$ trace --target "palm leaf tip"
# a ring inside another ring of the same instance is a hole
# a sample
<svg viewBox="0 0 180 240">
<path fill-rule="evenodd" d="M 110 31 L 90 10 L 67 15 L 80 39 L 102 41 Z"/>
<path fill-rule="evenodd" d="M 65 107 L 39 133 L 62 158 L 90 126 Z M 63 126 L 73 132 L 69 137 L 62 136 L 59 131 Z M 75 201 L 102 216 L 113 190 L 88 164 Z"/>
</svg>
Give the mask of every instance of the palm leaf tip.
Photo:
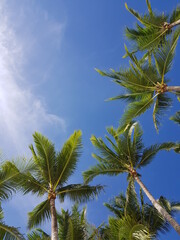
<svg viewBox="0 0 180 240">
<path fill-rule="evenodd" d="M 176 113 L 176 114 L 170 118 L 171 121 L 172 119 L 175 123 L 180 124 L 180 111 L 179 111 L 177 112 Z"/>
</svg>

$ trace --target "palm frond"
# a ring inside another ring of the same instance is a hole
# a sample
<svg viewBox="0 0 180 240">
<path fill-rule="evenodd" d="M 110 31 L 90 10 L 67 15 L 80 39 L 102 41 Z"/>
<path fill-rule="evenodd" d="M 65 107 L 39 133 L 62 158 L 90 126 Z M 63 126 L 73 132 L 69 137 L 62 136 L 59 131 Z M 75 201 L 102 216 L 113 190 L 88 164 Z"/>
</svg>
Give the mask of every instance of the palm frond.
<svg viewBox="0 0 180 240">
<path fill-rule="evenodd" d="M 1 165 L 0 174 L 0 201 L 8 199 L 16 190 L 16 187 L 17 185 L 15 180 L 19 172 L 12 162 L 11 162 L 8 161 Z"/>
<path fill-rule="evenodd" d="M 80 130 L 79 131 L 75 131 L 65 143 L 62 149 L 57 155 L 57 160 L 56 177 L 56 182 L 54 188 L 56 188 L 60 183 L 61 185 L 66 182 L 69 177 L 73 174 L 77 164 L 78 159 L 81 153 L 82 143 L 82 134 Z"/>
<path fill-rule="evenodd" d="M 45 179 L 48 179 L 48 181 L 51 185 L 53 182 L 53 172 L 55 164 L 55 154 L 56 156 L 54 145 L 51 141 L 40 133 L 36 132 L 33 134 L 34 144 L 35 142 L 36 152 L 34 149 L 32 145 L 30 145 L 30 149 L 32 153 L 34 160 L 38 166 L 41 171 L 41 172 Z"/>
<path fill-rule="evenodd" d="M 132 217 L 128 216 L 122 218 L 121 219 L 109 218 L 109 226 L 111 235 L 110 239 L 116 240 L 121 239 L 129 239 L 142 240 L 142 239 L 146 240 L 150 240 L 152 237 L 152 236 L 149 232 L 148 228 L 142 224 L 138 224 Z"/>
<path fill-rule="evenodd" d="M 28 213 L 28 228 L 30 229 L 36 226 L 41 224 L 42 223 L 47 219 L 50 219 L 51 216 L 50 211 L 50 205 L 49 200 L 46 200 L 42 202 L 36 206 L 33 210 L 33 211 Z"/>
<path fill-rule="evenodd" d="M 125 112 L 122 117 L 120 121 L 124 124 L 125 123 L 129 123 L 135 118 L 141 115 L 148 109 L 151 107 L 154 101 L 154 100 L 157 96 L 157 94 L 153 96 L 151 95 L 153 94 L 149 94 L 139 101 L 137 101 L 130 103 L 125 111 Z"/>
<path fill-rule="evenodd" d="M 175 123 L 180 124 L 180 111 L 179 111 L 177 112 L 176 113 L 176 114 L 170 118 L 170 119 L 174 121 Z"/>
<path fill-rule="evenodd" d="M 175 150 L 179 147 L 179 143 L 169 142 L 164 142 L 166 143 L 152 145 L 148 148 L 144 149 L 142 156 L 139 163 L 138 163 L 136 167 L 138 168 L 148 165 L 153 159 L 158 152 L 162 150 L 170 151 L 171 150 Z"/>
<path fill-rule="evenodd" d="M 31 232 L 27 234 L 27 239 L 30 240 L 50 240 L 51 238 L 48 234 L 43 231 L 42 229 L 37 228 L 31 231 Z"/>
<path fill-rule="evenodd" d="M 168 97 L 169 96 L 165 93 L 161 94 L 158 94 L 156 100 L 155 105 L 154 103 L 153 115 L 153 119 L 154 125 L 157 131 L 157 133 L 160 125 L 160 120 L 163 115 L 164 115 L 167 110 L 171 105 L 172 101 L 172 99 Z"/>
<path fill-rule="evenodd" d="M 83 173 L 83 175 L 85 183 L 87 183 L 94 179 L 96 176 L 103 175 L 115 176 L 121 173 L 125 172 L 124 169 L 121 169 L 113 168 L 106 164 L 97 164 L 96 166 L 92 167 L 88 170 Z"/>
<path fill-rule="evenodd" d="M 70 214 L 68 210 L 66 211 L 62 209 L 61 208 L 61 213 L 59 214 L 57 214 L 58 226 L 58 235 L 60 240 L 65 240 L 67 238 L 67 234 L 69 225 L 69 222 Z"/>
<path fill-rule="evenodd" d="M 99 185 L 95 186 L 84 185 L 78 184 L 73 184 L 69 185 L 65 186 L 67 187 L 63 187 L 59 189 L 57 189 L 57 195 L 62 202 L 66 196 L 67 197 L 74 201 L 79 202 L 84 202 L 90 199 L 92 199 L 96 197 L 103 189 L 103 186 Z"/>
<path fill-rule="evenodd" d="M 34 194 L 37 194 L 38 196 L 42 196 L 43 194 L 48 192 L 47 185 L 43 178 L 41 179 L 35 178 L 30 172 L 25 174 L 20 174 L 21 181 L 20 182 L 21 190 L 22 190 L 24 194 L 30 193 L 30 192 Z"/>
<path fill-rule="evenodd" d="M 18 228 L 12 227 L 9 226 L 1 222 L 0 223 L 0 236 L 2 240 L 25 240 L 24 236 L 19 232 Z"/>
<path fill-rule="evenodd" d="M 180 19 L 180 6 L 177 6 L 172 13 L 170 17 L 170 23 L 172 23 Z"/>
<path fill-rule="evenodd" d="M 124 167 L 124 163 L 121 161 L 122 159 L 118 153 L 119 152 L 115 152 L 110 149 L 101 138 L 96 138 L 93 134 L 91 137 L 91 141 L 92 143 L 95 147 L 100 153 L 103 156 L 101 157 L 95 154 L 91 155 L 95 158 L 100 162 L 109 164 L 109 165 L 111 164 L 115 166 L 120 166 Z M 113 145 L 115 149 L 115 146 L 113 142 L 112 142 L 110 138 L 106 137 L 109 142 L 110 142 L 111 146 Z M 117 147 L 116 150 L 118 150 Z"/>
<path fill-rule="evenodd" d="M 179 31 L 175 31 L 174 35 L 173 35 L 172 39 L 169 40 L 164 42 L 157 50 L 154 55 L 157 68 L 162 79 L 162 82 L 164 82 L 164 77 L 167 72 L 171 69 L 172 63 L 175 53 L 175 51 L 179 37 Z"/>
</svg>

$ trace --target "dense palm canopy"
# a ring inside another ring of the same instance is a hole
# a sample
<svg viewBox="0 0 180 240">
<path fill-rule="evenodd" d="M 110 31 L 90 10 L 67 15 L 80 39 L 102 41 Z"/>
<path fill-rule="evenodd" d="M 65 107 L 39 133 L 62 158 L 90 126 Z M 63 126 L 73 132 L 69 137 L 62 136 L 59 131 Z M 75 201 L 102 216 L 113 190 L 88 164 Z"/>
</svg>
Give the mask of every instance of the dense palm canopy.
<svg viewBox="0 0 180 240">
<path fill-rule="evenodd" d="M 134 223 L 131 227 L 131 231 L 127 227 L 123 230 L 127 230 L 127 234 L 131 232 L 133 229 L 137 232 L 137 228 L 134 226 L 141 226 L 140 230 L 145 229 L 144 233 L 145 239 L 153 238 L 158 236 L 159 232 L 165 232 L 169 230 L 169 224 L 159 213 L 153 206 L 149 204 L 144 202 L 144 199 L 142 191 L 140 191 L 140 197 L 141 201 L 139 203 L 137 195 L 135 191 L 134 186 L 131 181 L 128 187 L 126 195 L 122 194 L 114 198 L 108 203 L 103 204 L 117 217 L 115 218 L 110 217 L 109 222 L 109 226 L 105 228 L 106 235 L 112 236 L 115 229 L 116 235 L 121 231 L 121 229 L 124 225 L 123 223 L 128 221 Z M 179 207 L 180 203 L 167 201 L 164 197 L 160 197 L 159 202 L 169 213 L 173 214 L 177 211 L 179 211 L 178 207 Z M 149 233 L 146 236 L 145 233 Z"/>
<path fill-rule="evenodd" d="M 39 196 L 46 196 L 46 199 L 34 208 L 32 212 L 29 213 L 28 227 L 31 228 L 36 226 L 40 224 L 47 219 L 52 219 L 52 216 L 54 216 L 56 221 L 55 199 L 58 198 L 62 202 L 67 197 L 74 201 L 85 201 L 95 196 L 102 190 L 102 186 L 93 186 L 78 184 L 71 184 L 67 185 L 67 182 L 70 176 L 74 173 L 80 154 L 82 146 L 81 139 L 81 131 L 75 131 L 65 143 L 61 151 L 56 153 L 54 145 L 46 137 L 36 131 L 33 135 L 35 146 L 30 145 L 30 149 L 32 153 L 33 157 L 28 163 L 29 171 L 25 173 L 21 172 L 19 174 L 19 182 L 24 193 L 25 194 L 30 192 Z M 51 212 L 52 208 L 53 203 L 53 213 Z"/>
<path fill-rule="evenodd" d="M 129 12 L 135 16 L 138 21 L 135 28 L 131 29 L 132 28 L 126 28 L 126 35 L 127 39 L 131 41 L 133 47 L 132 48 L 132 52 L 134 53 L 140 50 L 141 51 L 148 51 L 147 56 L 151 56 L 157 49 L 158 48 L 166 41 L 170 38 L 172 33 L 179 31 L 180 17 L 180 8 L 178 5 L 176 8 L 172 13 L 168 15 L 163 13 L 159 14 L 152 10 L 149 0 L 146 0 L 147 5 L 148 9 L 148 13 L 142 15 L 137 12 L 133 9 L 128 7 L 125 3 L 126 8 Z"/>
<path fill-rule="evenodd" d="M 77 240 L 83 240 L 87 239 L 88 235 L 87 229 L 86 212 L 86 208 L 82 208 L 84 209 L 80 212 L 76 203 L 72 208 L 72 212 L 63 210 L 62 208 L 61 212 L 62 213 L 58 215 L 59 233 L 59 239 L 62 240 L 66 240 L 70 239 Z"/>
</svg>

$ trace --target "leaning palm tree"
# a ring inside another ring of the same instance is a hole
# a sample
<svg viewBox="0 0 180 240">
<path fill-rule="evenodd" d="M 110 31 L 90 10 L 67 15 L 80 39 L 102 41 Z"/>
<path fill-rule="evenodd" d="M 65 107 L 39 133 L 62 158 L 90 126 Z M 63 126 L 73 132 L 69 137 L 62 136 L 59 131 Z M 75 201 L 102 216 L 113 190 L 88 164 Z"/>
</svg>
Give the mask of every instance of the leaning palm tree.
<svg viewBox="0 0 180 240">
<path fill-rule="evenodd" d="M 148 190 L 140 179 L 140 174 L 136 171 L 150 163 L 157 153 L 161 150 L 167 150 L 167 151 L 172 149 L 176 150 L 180 145 L 172 142 L 168 142 L 160 144 L 156 144 L 149 147 L 145 148 L 142 141 L 142 131 L 138 123 L 136 121 L 135 123 L 131 123 L 123 133 L 119 134 L 120 130 L 117 130 L 112 127 L 107 129 L 108 133 L 111 135 L 112 139 L 108 136 L 105 137 L 110 145 L 109 147 L 101 138 L 97 138 L 94 136 L 91 137 L 92 144 L 95 146 L 101 155 L 93 154 L 93 157 L 97 159 L 99 163 L 95 166 L 91 168 L 83 173 L 84 179 L 86 183 L 90 181 L 95 177 L 102 174 L 113 175 L 118 175 L 122 173 L 128 173 L 128 181 L 136 181 L 140 186 L 154 206 L 163 217 L 173 226 L 176 231 L 180 234 L 180 227 L 178 224 L 171 216 L 154 198 Z"/>
<path fill-rule="evenodd" d="M 39 196 L 46 196 L 46 200 L 43 201 L 33 209 L 33 211 L 29 213 L 28 227 L 30 228 L 35 227 L 41 223 L 46 219 L 51 219 L 51 240 L 58 240 L 58 229 L 56 212 L 55 203 L 56 197 L 62 202 L 67 197 L 74 201 L 85 201 L 95 196 L 102 190 L 102 186 L 93 186 L 78 184 L 66 184 L 69 178 L 74 172 L 80 155 L 80 151 L 82 146 L 81 141 L 81 131 L 75 131 L 65 143 L 61 151 L 56 153 L 55 150 L 54 144 L 41 134 L 36 131 L 33 135 L 35 146 L 30 145 L 30 149 L 32 153 L 31 168 L 29 172 L 25 174 L 24 173 L 20 174 L 20 181 L 19 183 L 24 193 L 25 194 L 30 192 Z"/>
<path fill-rule="evenodd" d="M 160 118 L 171 105 L 172 100 L 169 95 L 169 93 L 174 94 L 178 96 L 180 95 L 180 86 L 169 86 L 169 80 L 166 76 L 171 68 L 179 35 L 180 30 L 174 34 L 172 38 L 165 43 L 158 49 L 154 55 L 155 59 L 154 63 L 149 65 L 147 60 L 142 61 L 137 59 L 136 56 L 129 52 L 126 46 L 125 47 L 127 54 L 130 58 L 132 63 L 130 61 L 130 67 L 126 69 L 122 69 L 119 71 L 104 72 L 104 71 L 97 70 L 101 75 L 110 77 L 117 84 L 125 91 L 117 96 L 109 99 L 112 100 L 127 100 L 128 104 L 127 108 L 124 114 L 121 119 L 123 124 L 127 124 L 137 117 L 144 113 L 145 111 L 151 107 L 153 107 L 153 119 L 155 127 L 157 131 L 160 124 Z"/>
<path fill-rule="evenodd" d="M 130 40 L 132 46 L 132 52 L 134 53 L 138 51 L 148 51 L 146 55 L 150 57 L 152 53 L 158 49 L 165 41 L 171 37 L 171 34 L 177 31 L 179 31 L 180 19 L 180 8 L 178 5 L 176 8 L 171 14 L 164 14 L 164 11 L 162 14 L 158 14 L 154 11 L 152 9 L 149 0 L 146 0 L 147 5 L 148 9 L 148 13 L 142 15 L 137 12 L 133 9 L 128 7 L 126 3 L 125 5 L 126 9 L 132 14 L 136 17 L 140 24 L 137 23 L 135 28 L 131 29 L 132 28 L 126 28 L 126 31 L 125 31 L 127 39 Z"/>
</svg>

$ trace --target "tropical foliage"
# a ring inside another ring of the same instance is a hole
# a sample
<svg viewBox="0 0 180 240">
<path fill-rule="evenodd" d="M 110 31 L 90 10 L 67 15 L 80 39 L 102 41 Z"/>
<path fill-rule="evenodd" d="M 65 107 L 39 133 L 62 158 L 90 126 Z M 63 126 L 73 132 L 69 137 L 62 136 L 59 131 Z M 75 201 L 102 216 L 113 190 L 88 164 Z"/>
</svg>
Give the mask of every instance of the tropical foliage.
<svg viewBox="0 0 180 240">
<path fill-rule="evenodd" d="M 42 202 L 35 207 L 28 215 L 28 227 L 31 231 L 27 235 L 27 240 L 130 240 L 148 240 L 158 238 L 159 234 L 167 232 L 171 224 L 180 235 L 180 227 L 173 217 L 180 209 L 180 202 L 171 202 L 161 196 L 156 200 L 147 189 L 141 180 L 140 170 L 151 163 L 157 154 L 162 150 L 180 153 L 180 143 L 168 142 L 154 144 L 148 147 L 144 146 L 142 139 L 143 132 L 139 124 L 133 120 L 152 107 L 153 122 L 157 132 L 161 123 L 161 118 L 171 106 L 174 94 L 180 101 L 180 86 L 173 86 L 169 83 L 175 79 L 170 79 L 167 73 L 171 70 L 180 33 L 180 9 L 178 5 L 171 14 L 158 13 L 152 10 L 150 2 L 146 0 L 148 12 L 142 15 L 125 4 L 126 8 L 138 21 L 134 28 L 126 27 L 125 33 L 129 48 L 125 45 L 125 57 L 130 59 L 129 67 L 118 70 L 105 71 L 97 70 L 102 76 L 110 77 L 123 90 L 118 96 L 110 98 L 110 100 L 127 100 L 127 106 L 117 129 L 108 127 L 105 141 L 92 135 L 91 141 L 98 152 L 92 155 L 99 163 L 83 173 L 85 183 L 81 184 L 69 183 L 69 179 L 75 172 L 82 149 L 82 134 L 80 130 L 74 132 L 64 144 L 61 150 L 57 152 L 54 145 L 48 138 L 37 132 L 33 133 L 34 144 L 29 145 L 33 157 L 27 160 L 23 158 L 18 161 L 4 161 L 0 167 L 0 240 L 21 240 L 26 238 L 20 233 L 19 229 L 5 224 L 3 210 L 1 206 L 2 201 L 9 199 L 17 190 L 21 190 L 24 194 L 31 193 L 43 198 Z M 109 217 L 108 224 L 102 223 L 98 228 L 88 222 L 86 215 L 86 206 L 80 212 L 78 203 L 84 202 L 97 196 L 103 189 L 102 185 L 92 186 L 87 184 L 98 175 L 116 176 L 123 173 L 127 174 L 128 187 L 125 195 L 121 194 L 110 201 L 104 204 L 114 215 Z M 59 214 L 56 204 L 56 198 L 62 203 L 67 198 L 76 202 L 71 211 L 62 209 Z M 39 228 L 35 228 L 47 220 L 51 220 L 51 236 Z M 180 125 L 180 111 L 178 111 L 170 119 Z M 135 181 L 140 187 L 140 201 L 135 191 Z M 145 203 L 143 191 L 153 204 Z"/>
<path fill-rule="evenodd" d="M 128 7 L 125 3 L 126 8 L 138 21 L 135 28 L 132 29 L 127 27 L 125 32 L 126 34 L 127 39 L 131 41 L 133 44 L 133 50 L 132 48 L 133 53 L 139 51 L 145 51 L 145 50 L 149 52 L 148 56 L 149 56 L 169 39 L 174 32 L 179 31 L 180 17 L 180 9 L 178 5 L 175 10 L 170 14 L 163 14 L 165 13 L 158 14 L 154 11 L 153 11 L 150 3 L 149 0 L 146 0 L 148 11 L 149 12 L 143 15 L 142 15 L 137 12 L 133 9 Z"/>
<path fill-rule="evenodd" d="M 180 233 L 180 227 L 170 216 L 166 210 L 162 208 L 160 204 L 155 200 L 141 181 L 139 177 L 140 175 L 137 170 L 147 165 L 152 161 L 159 151 L 164 150 L 168 151 L 172 149 L 175 150 L 179 148 L 179 143 L 168 142 L 160 144 L 151 145 L 150 147 L 145 148 L 142 139 L 142 130 L 137 122 L 132 122 L 122 134 L 119 134 L 119 130 L 112 127 L 107 129 L 108 133 L 112 137 L 106 136 L 107 144 L 100 138 L 93 136 L 91 138 L 92 143 L 95 147 L 98 150 L 99 154 L 93 154 L 93 156 L 98 162 L 97 166 L 92 167 L 83 174 L 84 176 L 85 182 L 89 182 L 96 176 L 105 174 L 111 176 L 115 176 L 124 173 L 128 174 L 128 181 L 133 182 L 136 180 L 139 185 L 149 198 L 153 205 L 166 220 L 171 221 L 171 219 L 174 223 L 170 222 L 176 230 Z"/>
<path fill-rule="evenodd" d="M 69 197 L 73 201 L 86 201 L 91 198 L 95 197 L 102 189 L 103 187 L 99 185 L 97 186 L 92 186 L 81 184 L 67 184 L 68 179 L 75 171 L 80 154 L 82 146 L 81 141 L 81 131 L 75 131 L 65 143 L 61 151 L 56 153 L 55 150 L 54 144 L 47 139 L 46 137 L 39 133 L 35 132 L 34 136 L 35 149 L 33 145 L 30 145 L 30 149 L 32 153 L 32 159 L 28 162 L 28 166 L 29 171 L 24 173 L 19 171 L 19 183 L 24 194 L 28 193 L 30 192 L 39 196 L 46 196 L 46 199 L 36 206 L 33 211 L 29 213 L 28 226 L 29 228 L 33 228 L 42 223 L 47 219 L 51 219 L 52 225 L 52 235 L 54 232 L 56 236 L 52 239 L 57 239 L 57 221 L 55 205 L 55 201 L 56 197 L 62 202 L 64 201 L 65 197 Z"/>
</svg>

